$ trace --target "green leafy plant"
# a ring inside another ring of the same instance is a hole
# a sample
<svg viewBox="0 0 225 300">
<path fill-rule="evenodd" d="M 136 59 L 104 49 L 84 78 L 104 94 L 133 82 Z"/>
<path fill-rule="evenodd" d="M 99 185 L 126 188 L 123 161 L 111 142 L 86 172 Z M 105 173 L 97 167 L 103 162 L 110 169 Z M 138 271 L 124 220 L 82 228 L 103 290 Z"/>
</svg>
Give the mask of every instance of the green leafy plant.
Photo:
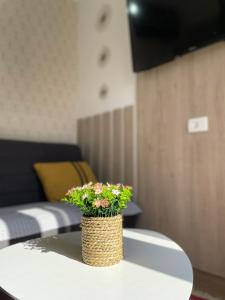
<svg viewBox="0 0 225 300">
<path fill-rule="evenodd" d="M 84 216 L 89 217 L 108 217 L 115 216 L 119 214 L 126 208 L 127 204 L 132 198 L 132 187 L 119 184 L 115 185 L 107 183 L 107 184 L 98 183 L 94 184 L 92 182 L 81 187 L 77 187 L 70 189 L 63 200 L 63 201 L 79 207 Z"/>
</svg>

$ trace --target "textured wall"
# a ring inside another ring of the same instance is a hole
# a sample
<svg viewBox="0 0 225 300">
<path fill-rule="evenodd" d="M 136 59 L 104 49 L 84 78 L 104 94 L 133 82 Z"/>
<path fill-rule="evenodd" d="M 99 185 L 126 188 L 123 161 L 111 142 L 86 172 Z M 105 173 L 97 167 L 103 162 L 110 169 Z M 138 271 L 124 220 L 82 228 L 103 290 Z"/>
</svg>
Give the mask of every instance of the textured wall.
<svg viewBox="0 0 225 300">
<path fill-rule="evenodd" d="M 78 3 L 78 21 L 79 39 L 80 85 L 79 117 L 87 117 L 135 104 L 136 88 L 136 77 L 132 71 L 132 64 L 130 46 L 130 42 L 126 4 L 126 0 L 80 0 Z"/>
<path fill-rule="evenodd" d="M 12 138 L 30 140 L 65 142 L 75 142 L 76 134 L 76 101 L 78 97 L 78 90 L 77 27 L 76 3 L 72 0 L 0 0 L 0 123 L 0 138 Z"/>
</svg>

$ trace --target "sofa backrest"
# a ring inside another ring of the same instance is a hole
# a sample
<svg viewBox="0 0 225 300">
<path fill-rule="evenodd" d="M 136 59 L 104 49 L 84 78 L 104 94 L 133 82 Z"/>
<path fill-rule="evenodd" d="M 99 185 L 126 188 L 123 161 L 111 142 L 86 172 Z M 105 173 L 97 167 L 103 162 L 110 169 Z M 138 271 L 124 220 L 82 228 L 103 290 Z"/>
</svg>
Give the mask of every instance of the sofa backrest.
<svg viewBox="0 0 225 300">
<path fill-rule="evenodd" d="M 82 160 L 81 153 L 79 147 L 74 145 L 41 143 L 16 141 L 4 140 L 0 140 L 0 207 L 43 201 L 46 201 L 42 188 L 33 169 L 33 164 L 36 162 L 46 162 L 69 161 L 78 161 Z"/>
</svg>

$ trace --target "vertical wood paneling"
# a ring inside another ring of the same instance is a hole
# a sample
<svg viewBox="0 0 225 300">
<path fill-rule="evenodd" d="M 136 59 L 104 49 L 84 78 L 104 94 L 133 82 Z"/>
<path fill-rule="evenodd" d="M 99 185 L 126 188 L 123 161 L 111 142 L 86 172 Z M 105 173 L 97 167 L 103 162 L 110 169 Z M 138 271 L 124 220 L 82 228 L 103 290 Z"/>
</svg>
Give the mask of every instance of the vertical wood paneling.
<svg viewBox="0 0 225 300">
<path fill-rule="evenodd" d="M 140 203 L 143 209 L 140 225 L 149 228 L 163 232 L 177 241 L 187 252 L 194 266 L 201 270 L 225 277 L 225 251 L 225 237 L 224 233 L 225 227 L 225 165 L 224 161 L 225 151 L 225 62 L 225 45 L 221 43 L 188 55 L 171 63 L 153 69 L 138 76 L 138 149 L 139 156 L 138 161 L 139 170 L 138 174 L 139 182 L 138 186 Z M 209 116 L 209 133 L 187 134 L 187 122 L 189 118 L 203 116 Z"/>
<path fill-rule="evenodd" d="M 133 143 L 134 139 L 133 134 L 134 136 L 133 107 L 128 107 L 124 109 L 120 109 L 80 120 L 78 122 L 78 143 L 81 147 L 84 159 L 86 159 L 91 165 L 100 181 L 117 183 L 119 182 L 132 185 L 133 183 L 134 155 Z"/>
<path fill-rule="evenodd" d="M 92 166 L 95 173 L 97 177 L 99 177 L 100 171 L 100 144 L 101 140 L 100 136 L 101 120 L 101 116 L 99 115 L 97 115 L 93 117 L 92 122 L 92 162 Z"/>
<path fill-rule="evenodd" d="M 112 169 L 112 182 L 114 183 L 118 183 L 122 182 L 123 178 L 123 160 L 122 162 L 123 157 L 122 153 L 123 149 L 122 144 L 123 143 L 122 136 L 122 128 L 123 116 L 122 111 L 123 110 L 119 109 L 113 112 L 113 150 Z"/>
<path fill-rule="evenodd" d="M 132 186 L 133 185 L 134 173 L 133 167 L 134 161 L 134 149 L 133 140 L 134 136 L 133 119 L 133 106 L 132 108 L 131 106 L 124 109 L 124 127 L 123 125 L 124 131 L 123 137 L 124 139 L 124 183 Z"/>
<path fill-rule="evenodd" d="M 111 113 L 107 112 L 102 115 L 102 141 L 101 148 L 102 148 L 101 152 L 102 158 L 101 162 L 102 166 L 102 178 L 103 182 L 107 182 L 110 181 L 111 163 L 110 157 L 111 137 L 111 131 L 110 124 L 111 126 L 110 114 Z"/>
</svg>

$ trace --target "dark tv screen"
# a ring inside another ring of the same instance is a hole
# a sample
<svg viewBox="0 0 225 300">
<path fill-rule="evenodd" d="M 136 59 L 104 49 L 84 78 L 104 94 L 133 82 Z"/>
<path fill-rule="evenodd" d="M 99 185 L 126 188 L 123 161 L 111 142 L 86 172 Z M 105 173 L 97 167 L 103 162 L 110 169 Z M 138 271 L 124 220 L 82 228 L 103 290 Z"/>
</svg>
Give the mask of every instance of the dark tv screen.
<svg viewBox="0 0 225 300">
<path fill-rule="evenodd" d="M 220 40 L 224 38 L 225 34 L 225 0 L 128 0 L 128 10 L 133 58 L 133 67 L 135 72 L 146 70 L 174 59 L 175 57 L 186 53 Z"/>
</svg>

